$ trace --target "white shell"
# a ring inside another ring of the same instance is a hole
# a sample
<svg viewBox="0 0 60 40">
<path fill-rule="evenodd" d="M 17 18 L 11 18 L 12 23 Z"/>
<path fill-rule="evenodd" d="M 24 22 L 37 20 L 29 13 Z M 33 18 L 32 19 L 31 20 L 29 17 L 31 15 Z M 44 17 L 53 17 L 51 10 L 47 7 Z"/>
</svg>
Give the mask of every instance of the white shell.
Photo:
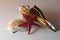
<svg viewBox="0 0 60 40">
<path fill-rule="evenodd" d="M 20 19 L 16 19 L 9 21 L 9 23 L 7 29 L 12 32 L 19 31 L 24 31 L 22 32 L 27 31 L 27 27 L 18 27 L 18 24 L 20 24 Z"/>
</svg>

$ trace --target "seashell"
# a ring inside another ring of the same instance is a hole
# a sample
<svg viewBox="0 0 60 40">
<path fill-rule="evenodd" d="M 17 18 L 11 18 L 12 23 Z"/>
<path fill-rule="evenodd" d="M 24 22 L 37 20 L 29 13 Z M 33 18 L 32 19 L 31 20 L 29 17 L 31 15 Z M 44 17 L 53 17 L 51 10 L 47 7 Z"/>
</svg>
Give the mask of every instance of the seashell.
<svg viewBox="0 0 60 40">
<path fill-rule="evenodd" d="M 18 24 L 20 24 L 24 22 L 24 20 L 19 19 L 15 19 L 10 21 L 9 21 L 7 29 L 12 32 L 14 33 L 18 31 L 22 31 L 23 32 L 27 31 L 27 27 L 21 27 L 23 26 L 19 27 L 18 28 Z"/>
</svg>

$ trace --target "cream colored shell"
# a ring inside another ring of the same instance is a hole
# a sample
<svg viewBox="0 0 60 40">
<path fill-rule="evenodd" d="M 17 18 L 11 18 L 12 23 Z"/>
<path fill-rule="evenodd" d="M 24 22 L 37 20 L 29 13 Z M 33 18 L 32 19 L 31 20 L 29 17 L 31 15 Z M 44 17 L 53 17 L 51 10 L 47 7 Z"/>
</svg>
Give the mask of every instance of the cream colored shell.
<svg viewBox="0 0 60 40">
<path fill-rule="evenodd" d="M 16 19 L 9 21 L 8 26 L 8 30 L 13 32 L 16 31 L 27 31 L 27 27 L 18 27 L 18 24 L 20 24 L 24 22 L 23 20 L 19 19 Z"/>
</svg>

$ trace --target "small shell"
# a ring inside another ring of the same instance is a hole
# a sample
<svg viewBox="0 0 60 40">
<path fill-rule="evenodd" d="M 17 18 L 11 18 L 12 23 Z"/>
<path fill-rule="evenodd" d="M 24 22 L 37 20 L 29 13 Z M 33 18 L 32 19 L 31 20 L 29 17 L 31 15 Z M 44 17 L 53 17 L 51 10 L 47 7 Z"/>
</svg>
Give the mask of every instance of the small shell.
<svg viewBox="0 0 60 40">
<path fill-rule="evenodd" d="M 15 19 L 10 21 L 9 20 L 8 29 L 8 30 L 12 32 L 19 31 L 27 31 L 27 27 L 19 27 L 17 26 L 25 21 L 19 19 Z"/>
</svg>

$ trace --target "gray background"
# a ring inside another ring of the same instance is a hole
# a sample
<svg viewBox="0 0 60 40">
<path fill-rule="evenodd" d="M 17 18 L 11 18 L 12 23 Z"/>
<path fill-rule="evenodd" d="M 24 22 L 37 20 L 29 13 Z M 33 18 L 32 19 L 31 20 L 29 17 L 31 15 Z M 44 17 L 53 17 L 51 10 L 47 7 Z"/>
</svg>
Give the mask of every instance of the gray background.
<svg viewBox="0 0 60 40">
<path fill-rule="evenodd" d="M 46 28 L 40 28 L 39 30 L 34 33 L 30 35 L 27 34 L 27 32 L 18 32 L 14 34 L 10 33 L 6 28 L 8 24 L 9 21 L 13 19 L 20 18 L 22 18 L 20 13 L 18 9 L 19 6 L 24 5 L 31 5 L 29 6 L 37 5 L 43 12 L 45 16 L 53 25 L 59 29 L 60 23 L 60 0 L 0 0 L 0 40 L 60 40 L 60 30 L 56 31 L 58 32 L 53 32 L 50 30 Z"/>
</svg>

